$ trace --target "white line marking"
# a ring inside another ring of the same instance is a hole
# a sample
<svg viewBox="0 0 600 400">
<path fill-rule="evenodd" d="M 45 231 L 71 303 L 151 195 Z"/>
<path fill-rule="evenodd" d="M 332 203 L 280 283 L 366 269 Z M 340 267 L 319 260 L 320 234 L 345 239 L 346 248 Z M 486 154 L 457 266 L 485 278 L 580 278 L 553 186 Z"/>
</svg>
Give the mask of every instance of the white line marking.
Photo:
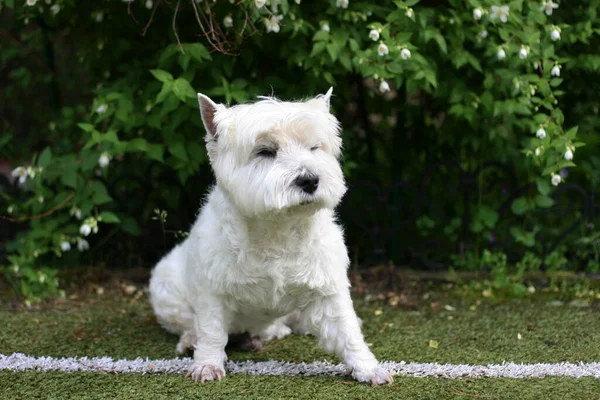
<svg viewBox="0 0 600 400">
<path fill-rule="evenodd" d="M 383 367 L 402 376 L 453 378 L 539 378 L 552 376 L 561 377 L 591 377 L 600 378 L 600 362 L 563 363 L 549 364 L 544 363 L 530 364 L 509 363 L 481 365 L 391 362 L 382 362 Z M 185 373 L 193 360 L 189 358 L 165 359 L 154 360 L 138 358 L 134 360 L 114 360 L 110 357 L 92 358 L 83 357 L 75 358 L 32 357 L 21 353 L 16 353 L 9 355 L 0 354 L 0 370 L 21 371 L 101 372 L 108 373 Z M 228 361 L 226 367 L 228 373 L 243 373 L 253 375 L 310 376 L 314 375 L 331 376 L 348 375 L 347 369 L 341 364 L 336 365 L 326 361 L 317 361 L 310 363 L 295 363 L 280 361 L 255 362 L 251 361 Z"/>
</svg>

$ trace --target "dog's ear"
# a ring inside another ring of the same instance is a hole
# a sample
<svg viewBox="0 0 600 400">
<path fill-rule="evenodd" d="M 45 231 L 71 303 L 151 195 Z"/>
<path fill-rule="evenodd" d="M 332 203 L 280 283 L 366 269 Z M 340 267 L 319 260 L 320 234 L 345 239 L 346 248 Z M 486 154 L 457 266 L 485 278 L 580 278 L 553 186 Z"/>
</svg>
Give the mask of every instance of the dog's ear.
<svg viewBox="0 0 600 400">
<path fill-rule="evenodd" d="M 333 91 L 333 87 L 329 87 L 331 88 L 323 95 L 322 96 L 323 101 L 326 103 L 326 107 L 328 111 L 330 108 L 330 99 Z"/>
<path fill-rule="evenodd" d="M 217 134 L 215 120 L 214 122 L 215 115 L 218 109 L 223 107 L 216 104 L 210 98 L 203 94 L 197 93 L 198 98 L 201 116 L 204 125 L 207 132 L 212 136 L 216 138 Z"/>
<path fill-rule="evenodd" d="M 332 87 L 324 94 L 317 95 L 314 99 L 310 100 L 309 103 L 313 104 L 318 108 L 324 108 L 326 112 L 329 112 L 330 108 L 330 99 L 333 91 L 333 87 Z"/>
</svg>

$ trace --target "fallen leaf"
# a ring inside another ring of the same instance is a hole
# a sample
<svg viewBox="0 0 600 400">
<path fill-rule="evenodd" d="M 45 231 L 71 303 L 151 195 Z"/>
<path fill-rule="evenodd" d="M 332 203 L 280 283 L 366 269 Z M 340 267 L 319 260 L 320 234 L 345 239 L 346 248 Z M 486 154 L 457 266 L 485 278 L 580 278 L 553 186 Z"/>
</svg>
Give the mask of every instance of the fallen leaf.
<svg viewBox="0 0 600 400">
<path fill-rule="evenodd" d="M 445 310 L 450 311 L 455 311 L 456 309 L 456 308 L 450 305 L 445 305 L 444 308 Z"/>
<path fill-rule="evenodd" d="M 434 340 L 430 340 L 429 343 L 429 347 L 432 348 L 437 349 L 439 347 L 439 343 L 438 342 Z"/>
<path fill-rule="evenodd" d="M 521 333 L 518 333 L 517 336 L 517 338 L 519 341 L 522 340 L 522 336 Z"/>
<path fill-rule="evenodd" d="M 377 310 L 373 313 L 377 316 L 379 316 L 383 314 L 383 311 L 381 310 Z"/>
</svg>

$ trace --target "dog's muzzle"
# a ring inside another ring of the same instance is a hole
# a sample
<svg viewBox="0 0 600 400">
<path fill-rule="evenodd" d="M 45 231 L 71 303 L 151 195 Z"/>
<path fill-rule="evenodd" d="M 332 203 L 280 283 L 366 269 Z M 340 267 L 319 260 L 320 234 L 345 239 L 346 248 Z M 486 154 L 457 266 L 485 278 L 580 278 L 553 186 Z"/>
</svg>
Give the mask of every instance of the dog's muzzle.
<svg viewBox="0 0 600 400">
<path fill-rule="evenodd" d="M 295 186 L 299 187 L 302 191 L 308 194 L 314 194 L 318 187 L 319 183 L 319 178 L 317 175 L 308 173 L 310 174 L 305 174 L 298 177 L 294 180 Z"/>
</svg>

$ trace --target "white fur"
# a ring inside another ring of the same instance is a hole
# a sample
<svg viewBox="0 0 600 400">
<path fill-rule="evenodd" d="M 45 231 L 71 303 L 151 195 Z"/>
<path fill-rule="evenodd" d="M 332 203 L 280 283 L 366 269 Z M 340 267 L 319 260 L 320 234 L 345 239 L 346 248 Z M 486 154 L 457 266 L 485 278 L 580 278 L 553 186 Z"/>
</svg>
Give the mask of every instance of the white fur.
<svg viewBox="0 0 600 400">
<path fill-rule="evenodd" d="M 327 94 L 302 102 L 284 102 L 270 98 L 229 108 L 214 103 L 207 97 L 199 94 L 200 109 L 207 132 L 207 149 L 217 183 L 212 189 L 188 237 L 161 260 L 154 268 L 150 282 L 151 302 L 160 324 L 171 332 L 182 336 L 176 350 L 194 349 L 194 362 L 189 372 L 194 380 L 215 380 L 224 376 L 225 348 L 230 334 L 247 332 L 264 340 L 283 337 L 293 331 L 317 335 L 321 346 L 342 358 L 358 381 L 377 383 L 391 382 L 391 377 L 379 364 L 365 343 L 350 295 L 347 269 L 349 262 L 342 230 L 335 220 L 334 210 L 347 190 L 338 160 L 342 150 L 339 123 L 329 111 L 330 90 Z M 318 175 L 318 189 L 310 195 L 295 184 L 295 179 L 306 174 Z M 276 157 L 257 156 L 257 148 L 274 146 L 278 148 Z"/>
</svg>

